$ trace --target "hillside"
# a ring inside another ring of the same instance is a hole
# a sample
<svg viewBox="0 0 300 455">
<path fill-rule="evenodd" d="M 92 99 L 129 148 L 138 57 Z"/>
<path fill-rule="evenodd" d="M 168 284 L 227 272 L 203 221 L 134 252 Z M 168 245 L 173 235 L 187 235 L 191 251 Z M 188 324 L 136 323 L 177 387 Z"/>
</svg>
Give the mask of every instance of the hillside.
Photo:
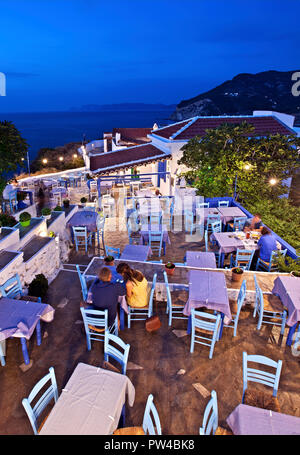
<svg viewBox="0 0 300 455">
<path fill-rule="evenodd" d="M 271 110 L 295 115 L 300 113 L 300 96 L 293 96 L 291 90 L 294 83 L 291 75 L 298 70 L 284 72 L 274 71 L 267 71 L 255 74 L 240 74 L 216 87 L 215 88 L 190 99 L 181 101 L 177 106 L 175 111 L 170 115 L 172 120 L 178 121 L 196 116 L 217 115 L 251 115 L 254 110 Z"/>
</svg>

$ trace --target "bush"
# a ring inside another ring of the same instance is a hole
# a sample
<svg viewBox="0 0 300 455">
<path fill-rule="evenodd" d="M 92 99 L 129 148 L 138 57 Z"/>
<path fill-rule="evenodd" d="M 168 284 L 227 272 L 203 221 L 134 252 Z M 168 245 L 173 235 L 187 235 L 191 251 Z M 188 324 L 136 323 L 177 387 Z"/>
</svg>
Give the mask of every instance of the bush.
<svg viewBox="0 0 300 455">
<path fill-rule="evenodd" d="M 17 220 L 11 215 L 3 213 L 1 214 L 0 215 L 0 225 L 4 227 L 12 227 L 16 225 L 17 224 Z"/>
<path fill-rule="evenodd" d="M 41 212 L 43 216 L 49 216 L 51 213 L 51 209 L 46 207 L 44 208 L 43 208 Z"/>
<path fill-rule="evenodd" d="M 25 222 L 31 220 L 31 216 L 30 213 L 26 212 L 22 212 L 20 215 L 19 220 L 21 222 Z"/>
<path fill-rule="evenodd" d="M 87 202 L 87 198 L 83 197 L 80 199 L 80 201 L 83 205 L 84 204 Z"/>
<path fill-rule="evenodd" d="M 49 285 L 48 286 L 48 281 L 44 275 L 42 274 L 38 274 L 29 285 L 28 288 L 28 293 L 30 296 L 41 297 L 42 301 L 45 296 L 46 296 Z"/>
<path fill-rule="evenodd" d="M 60 206 L 56 206 L 54 209 L 54 211 L 63 211 L 62 207 Z"/>
</svg>

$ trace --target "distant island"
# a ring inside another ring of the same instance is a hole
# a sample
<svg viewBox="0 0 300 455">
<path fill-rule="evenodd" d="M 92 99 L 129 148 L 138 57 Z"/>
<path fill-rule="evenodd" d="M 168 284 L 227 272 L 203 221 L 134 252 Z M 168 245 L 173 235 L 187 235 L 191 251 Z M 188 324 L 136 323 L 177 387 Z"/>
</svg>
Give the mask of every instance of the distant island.
<svg viewBox="0 0 300 455">
<path fill-rule="evenodd" d="M 158 104 L 136 103 L 119 103 L 117 104 L 104 104 L 100 105 L 96 104 L 91 104 L 83 105 L 79 107 L 72 107 L 68 110 L 71 112 L 93 112 L 114 111 L 147 111 L 151 112 L 160 111 L 167 111 L 172 112 L 176 108 L 176 104 L 167 105 L 165 104 Z"/>
<path fill-rule="evenodd" d="M 171 119 L 175 121 L 179 121 L 196 116 L 246 115 L 252 115 L 254 110 L 262 110 L 275 111 L 295 115 L 297 120 L 300 116 L 300 97 L 293 96 L 291 89 L 294 82 L 292 80 L 292 74 L 300 70 L 283 72 L 270 70 L 255 74 L 245 73 L 239 74 L 231 80 L 226 81 L 213 89 L 196 96 L 190 99 L 181 101 L 171 115 Z"/>
</svg>

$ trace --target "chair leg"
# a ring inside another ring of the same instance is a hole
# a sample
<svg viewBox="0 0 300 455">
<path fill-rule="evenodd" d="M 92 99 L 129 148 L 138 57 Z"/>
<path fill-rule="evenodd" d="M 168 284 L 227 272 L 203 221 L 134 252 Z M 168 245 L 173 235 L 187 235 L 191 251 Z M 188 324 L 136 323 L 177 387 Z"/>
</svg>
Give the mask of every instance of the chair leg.
<svg viewBox="0 0 300 455">
<path fill-rule="evenodd" d="M 29 356 L 28 354 L 26 338 L 22 337 L 21 340 L 22 350 L 25 364 L 28 365 L 30 362 Z"/>
<path fill-rule="evenodd" d="M 41 327 L 40 320 L 39 320 L 36 326 L 37 343 L 38 346 L 40 346 L 42 342 L 41 331 Z"/>
</svg>

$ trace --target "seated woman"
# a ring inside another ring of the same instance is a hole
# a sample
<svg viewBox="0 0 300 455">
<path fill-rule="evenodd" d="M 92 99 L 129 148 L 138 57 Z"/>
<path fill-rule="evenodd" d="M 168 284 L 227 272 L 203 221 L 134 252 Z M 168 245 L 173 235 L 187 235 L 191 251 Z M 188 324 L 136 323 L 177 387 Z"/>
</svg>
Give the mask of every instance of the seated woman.
<svg viewBox="0 0 300 455">
<path fill-rule="evenodd" d="M 117 272 L 122 275 L 126 284 L 126 290 L 127 302 L 131 307 L 138 308 L 142 308 L 148 306 L 149 296 L 149 289 L 148 282 L 144 276 L 140 271 L 131 269 L 128 264 L 124 263 L 120 263 L 117 267 Z"/>
</svg>

